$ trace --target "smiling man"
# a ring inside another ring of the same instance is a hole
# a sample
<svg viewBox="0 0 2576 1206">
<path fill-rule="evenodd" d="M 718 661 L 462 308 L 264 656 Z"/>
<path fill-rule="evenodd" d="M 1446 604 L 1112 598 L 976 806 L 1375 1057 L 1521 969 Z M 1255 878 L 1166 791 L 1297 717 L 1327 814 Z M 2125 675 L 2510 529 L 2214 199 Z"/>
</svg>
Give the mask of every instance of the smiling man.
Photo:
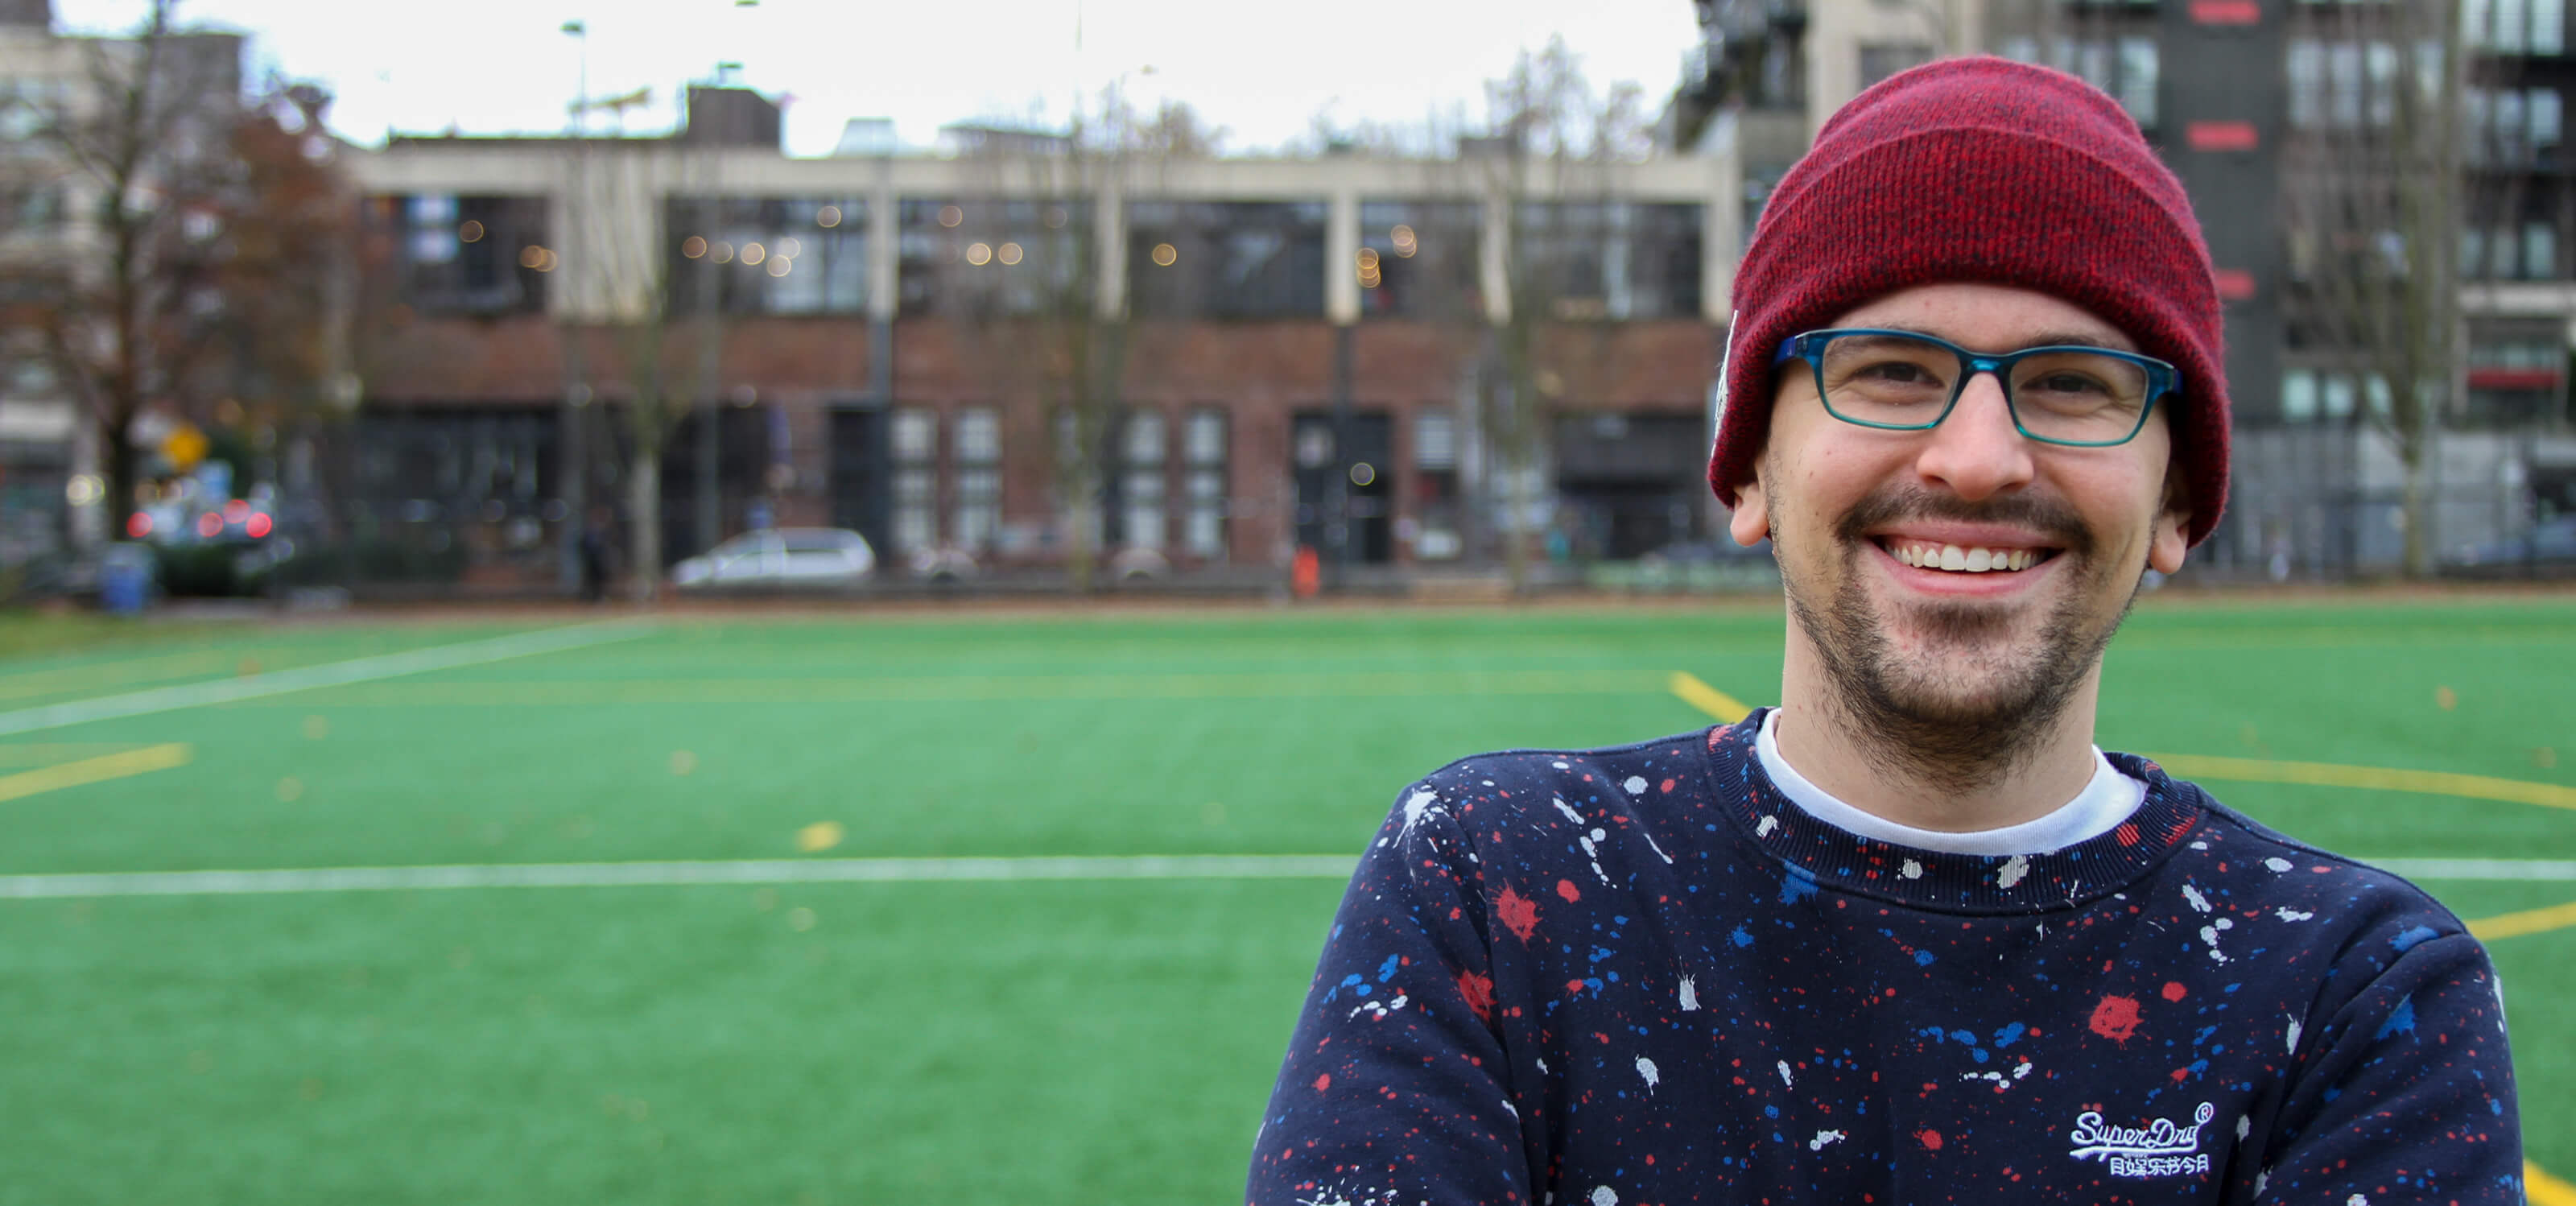
<svg viewBox="0 0 2576 1206">
<path fill-rule="evenodd" d="M 2228 412 L 2214 274 L 2182 190 L 2115 103 L 2069 76 L 1980 58 L 1939 63 L 1888 79 L 1839 112 L 1774 193 L 1740 268 L 1711 479 L 1742 542 L 1771 538 L 1789 601 L 1781 706 L 1712 730 L 1612 749 L 1469 757 L 1405 788 L 1344 898 L 1256 1142 L 1248 1200 L 1256 1205 L 2069 1202 L 2521 1202 L 2519 1132 L 2498 984 L 2484 952 L 2455 917 L 2403 880 L 2270 832 L 2149 762 L 2092 745 L 2103 653 L 2148 569 L 2172 573 L 2216 522 L 2226 495 Z"/>
</svg>

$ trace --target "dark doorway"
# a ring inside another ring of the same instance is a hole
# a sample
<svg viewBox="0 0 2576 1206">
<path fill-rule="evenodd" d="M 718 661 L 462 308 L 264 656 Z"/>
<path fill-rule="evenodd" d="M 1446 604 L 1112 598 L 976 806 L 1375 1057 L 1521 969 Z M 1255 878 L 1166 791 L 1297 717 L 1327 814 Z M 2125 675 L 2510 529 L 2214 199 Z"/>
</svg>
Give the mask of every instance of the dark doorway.
<svg viewBox="0 0 2576 1206">
<path fill-rule="evenodd" d="M 884 408 L 843 408 L 831 412 L 829 485 L 833 526 L 859 531 L 882 558 L 889 553 L 892 465 L 888 413 Z"/>
<path fill-rule="evenodd" d="M 1708 449 L 1703 417 L 1695 412 L 1606 413 L 1562 417 L 1557 427 L 1557 483 L 1577 554 L 1594 558 L 1627 560 L 1694 537 Z"/>
<path fill-rule="evenodd" d="M 1392 421 L 1384 410 L 1352 411 L 1338 439 L 1331 410 L 1300 411 L 1293 418 L 1291 448 L 1292 472 L 1296 487 L 1296 542 L 1317 549 L 1328 565 L 1335 562 L 1337 551 L 1345 563 L 1380 564 L 1390 561 L 1393 553 Z M 1336 548 L 1333 508 L 1342 499 L 1346 543 Z"/>
</svg>

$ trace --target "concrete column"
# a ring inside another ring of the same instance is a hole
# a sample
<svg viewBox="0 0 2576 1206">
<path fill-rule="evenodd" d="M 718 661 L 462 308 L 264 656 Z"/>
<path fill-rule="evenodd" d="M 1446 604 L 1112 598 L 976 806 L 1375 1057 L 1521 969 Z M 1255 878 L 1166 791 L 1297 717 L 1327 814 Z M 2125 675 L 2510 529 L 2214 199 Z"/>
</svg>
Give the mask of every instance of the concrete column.
<svg viewBox="0 0 2576 1206">
<path fill-rule="evenodd" d="M 1328 320 L 1339 327 L 1357 323 L 1360 315 L 1361 302 L 1357 276 L 1357 256 L 1360 244 L 1359 199 L 1354 189 L 1341 187 L 1332 192 L 1327 221 L 1325 303 Z"/>
<path fill-rule="evenodd" d="M 1509 261 L 1513 200 L 1507 191 L 1488 191 L 1483 202 L 1483 224 L 1480 242 L 1480 284 L 1484 294 L 1486 318 L 1490 326 L 1503 326 L 1511 320 Z"/>
<path fill-rule="evenodd" d="M 1127 227 L 1124 210 L 1124 180 L 1114 171 L 1104 178 L 1095 194 L 1094 235 L 1096 317 L 1113 322 L 1125 318 L 1128 302 L 1128 280 Z"/>
<path fill-rule="evenodd" d="M 866 199 L 869 226 L 867 246 L 868 264 L 867 316 L 874 322 L 890 322 L 897 314 L 899 303 L 899 200 L 889 172 L 872 187 Z"/>
</svg>

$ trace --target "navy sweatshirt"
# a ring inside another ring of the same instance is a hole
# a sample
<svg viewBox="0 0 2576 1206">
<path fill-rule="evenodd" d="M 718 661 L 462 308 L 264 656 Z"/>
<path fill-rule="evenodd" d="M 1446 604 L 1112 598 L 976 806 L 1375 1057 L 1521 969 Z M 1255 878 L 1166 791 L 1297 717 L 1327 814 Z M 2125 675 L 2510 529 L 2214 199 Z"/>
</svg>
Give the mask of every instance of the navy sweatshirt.
<svg viewBox="0 0 2576 1206">
<path fill-rule="evenodd" d="M 2499 988 L 2486 954 L 2453 915 L 2404 880 L 2271 833 L 2139 757 L 2110 756 L 2148 788 L 2142 806 L 2115 831 L 2055 853 L 1999 858 L 1920 851 L 1867 840 L 1809 818 L 1775 790 L 1753 752 L 1760 713 L 1734 726 L 1611 750 L 1500 753 L 1459 761 L 1402 792 L 1341 905 L 1256 1142 L 1247 1199 L 1255 1206 L 1786 1203 L 2521 1203 L 2519 1129 Z"/>
</svg>

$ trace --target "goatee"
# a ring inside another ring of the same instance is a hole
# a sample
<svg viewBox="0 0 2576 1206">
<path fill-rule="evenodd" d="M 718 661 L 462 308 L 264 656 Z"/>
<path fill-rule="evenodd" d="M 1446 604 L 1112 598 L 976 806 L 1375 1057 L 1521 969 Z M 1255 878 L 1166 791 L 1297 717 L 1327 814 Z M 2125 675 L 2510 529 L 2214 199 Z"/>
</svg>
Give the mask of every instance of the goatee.
<svg viewBox="0 0 2576 1206">
<path fill-rule="evenodd" d="M 1888 488 L 1865 497 L 1834 525 L 1841 581 L 1825 601 L 1783 566 L 1787 600 L 1826 670 L 1827 707 L 1862 740 L 1856 743 L 1880 773 L 1945 792 L 1972 793 L 1999 784 L 2037 752 L 2115 633 L 2137 590 L 2106 623 L 2089 616 L 2087 602 L 2116 568 L 2098 562 L 2096 540 L 2077 513 L 2060 501 L 2020 495 L 1974 503 L 1924 490 Z M 2017 617 L 2006 609 L 1966 601 L 1911 604 L 1895 615 L 1879 615 L 1862 583 L 1860 559 L 1871 551 L 1870 531 L 1900 520 L 1941 520 L 2008 525 L 2037 533 L 2056 549 L 2053 572 L 2069 580 L 2032 638 L 2004 647 Z M 1908 660 L 1895 649 L 1889 631 L 1901 623 L 1931 655 Z"/>
</svg>

